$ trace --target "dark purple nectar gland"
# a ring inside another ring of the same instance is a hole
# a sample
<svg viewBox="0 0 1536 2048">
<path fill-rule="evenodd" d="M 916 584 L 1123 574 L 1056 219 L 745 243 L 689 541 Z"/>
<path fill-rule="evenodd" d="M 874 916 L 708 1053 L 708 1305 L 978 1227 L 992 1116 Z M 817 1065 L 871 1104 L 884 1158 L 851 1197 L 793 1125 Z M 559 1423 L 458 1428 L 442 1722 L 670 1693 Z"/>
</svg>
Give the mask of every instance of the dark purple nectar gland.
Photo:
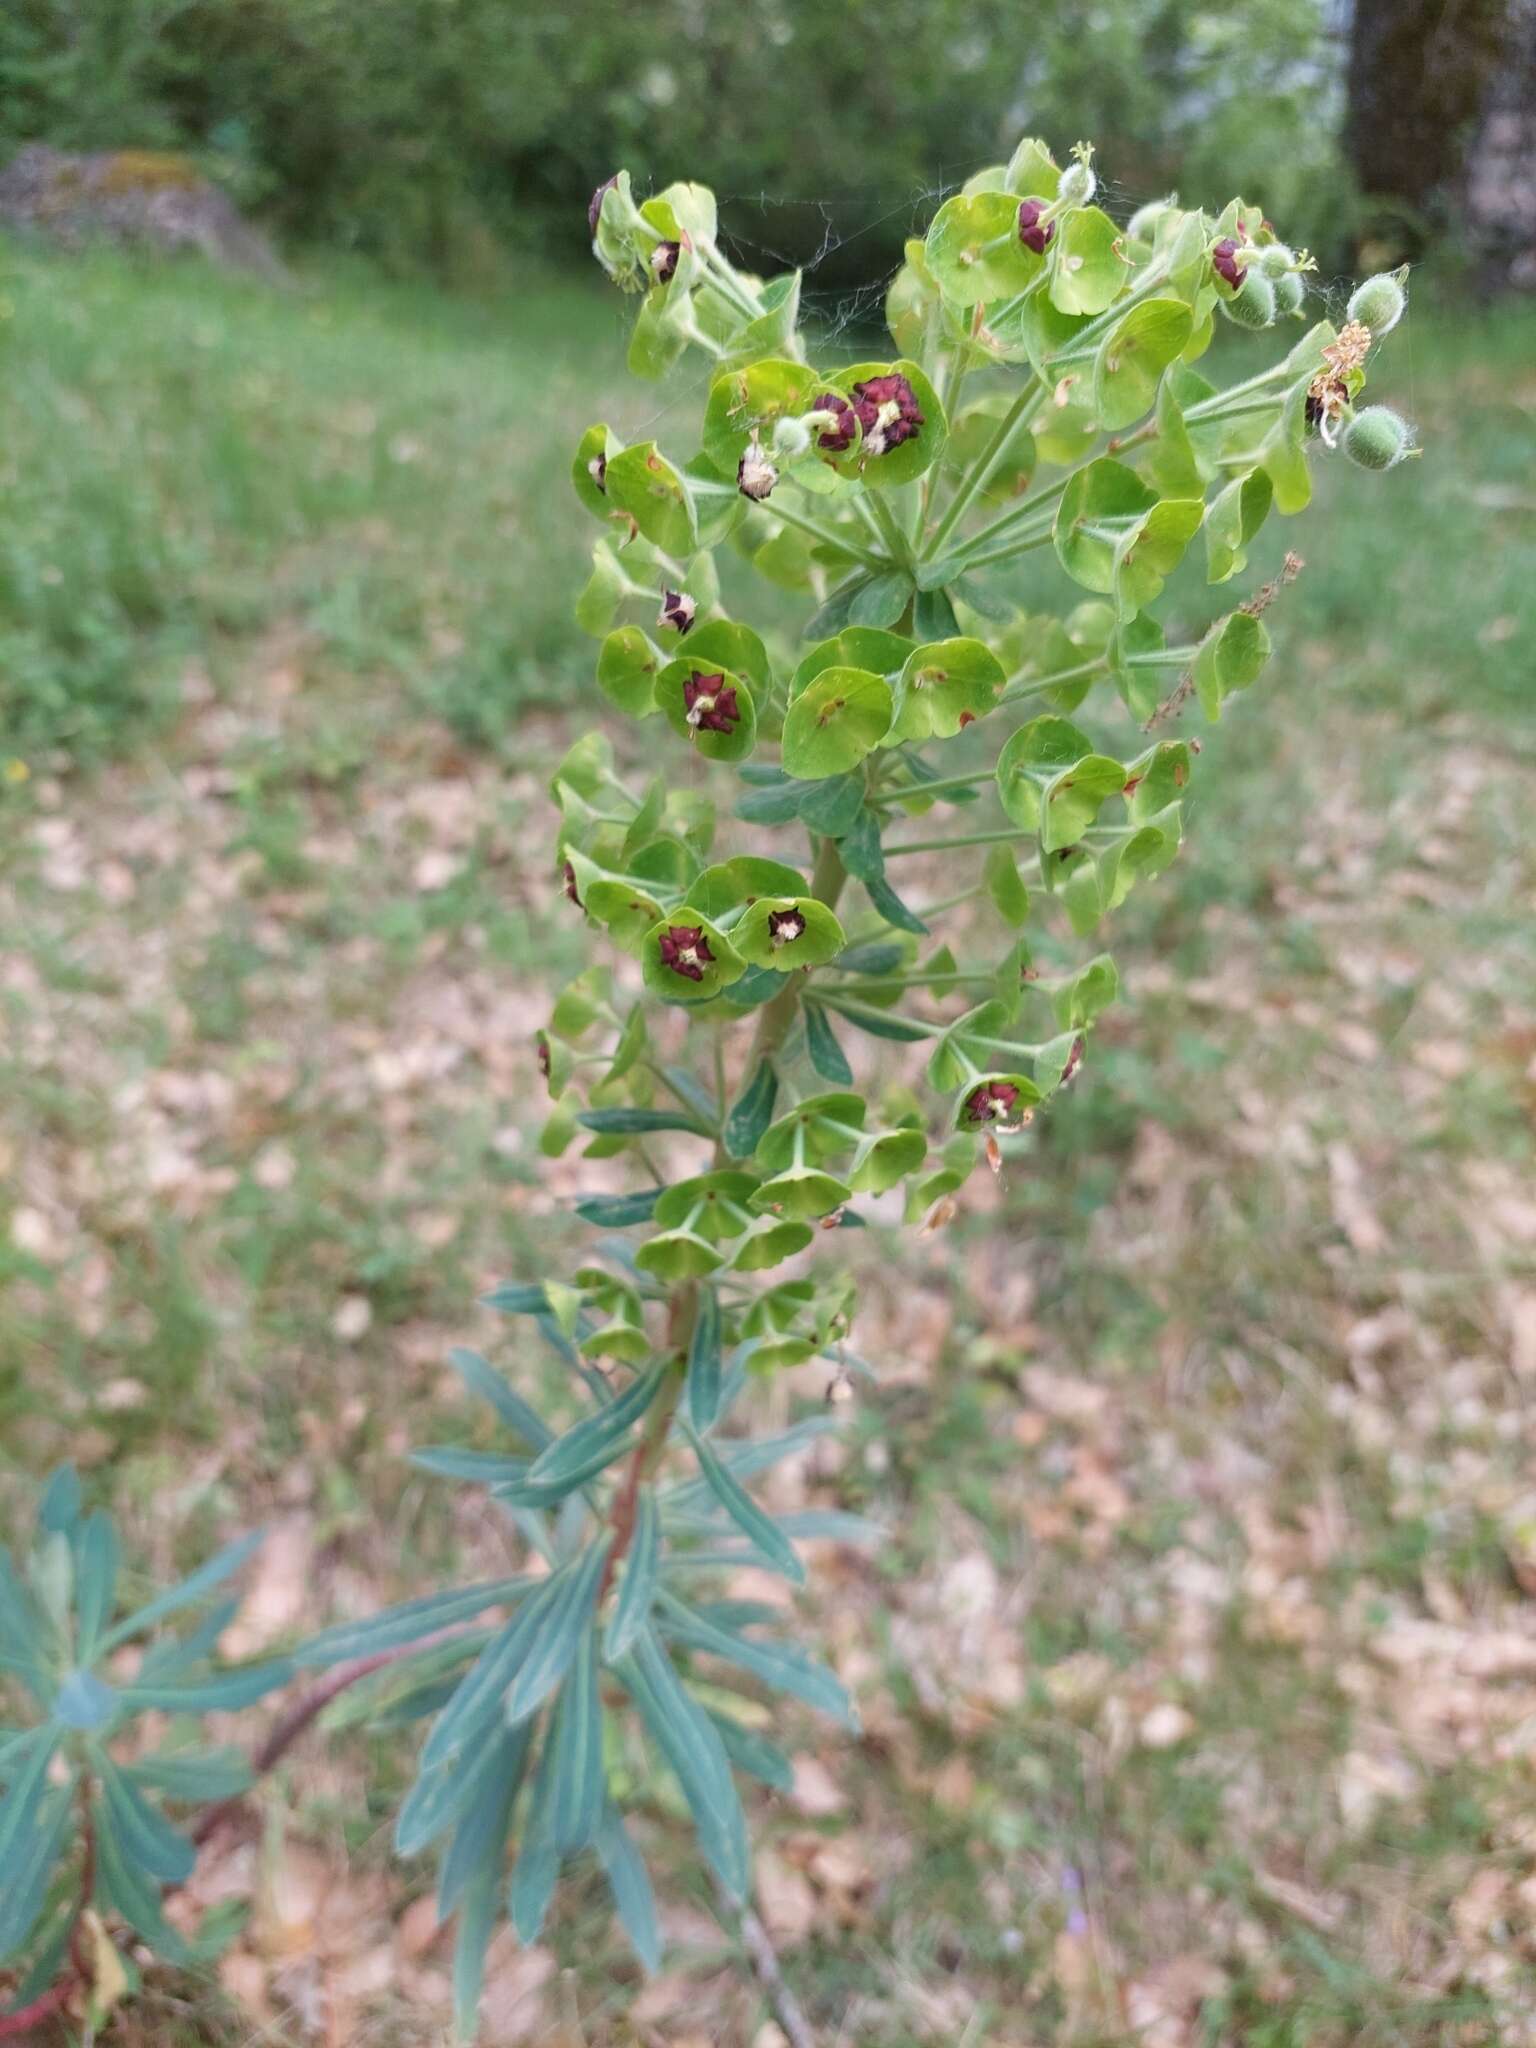
<svg viewBox="0 0 1536 2048">
<path fill-rule="evenodd" d="M 975 1128 L 1006 1120 L 1010 1117 L 1018 1098 L 1019 1090 L 1011 1083 L 1004 1081 L 990 1081 L 977 1085 L 965 1100 L 964 1119 Z"/>
<path fill-rule="evenodd" d="M 606 473 L 607 465 L 605 453 L 599 453 L 590 459 L 587 465 L 587 471 L 597 489 L 606 495 Z"/>
<path fill-rule="evenodd" d="M 680 636 L 685 635 L 695 623 L 697 608 L 696 600 L 686 592 L 664 589 L 658 620 L 658 627 L 674 629 Z"/>
<path fill-rule="evenodd" d="M 770 942 L 775 949 L 796 942 L 805 934 L 806 920 L 799 911 L 792 909 L 769 912 L 768 921 Z"/>
<path fill-rule="evenodd" d="M 588 211 L 589 227 L 592 234 L 596 234 L 605 194 L 617 186 L 617 173 L 599 185 L 592 194 Z"/>
<path fill-rule="evenodd" d="M 813 402 L 812 411 L 818 415 L 832 415 L 832 424 L 823 426 L 817 436 L 817 444 L 824 452 L 837 453 L 845 451 L 852 443 L 858 430 L 859 414 L 842 394 L 827 392 L 818 395 Z"/>
<path fill-rule="evenodd" d="M 552 1068 L 550 1047 L 546 1039 L 541 1037 L 537 1043 L 537 1060 L 540 1073 L 547 1085 L 551 1080 Z"/>
<path fill-rule="evenodd" d="M 681 249 L 680 243 L 673 241 L 662 241 L 652 250 L 648 263 L 653 282 L 658 285 L 664 285 L 670 282 L 676 271 Z"/>
<path fill-rule="evenodd" d="M 739 722 L 741 715 L 735 686 L 726 684 L 722 673 L 692 675 L 683 682 L 686 722 L 697 730 L 730 734 Z"/>
<path fill-rule="evenodd" d="M 670 926 L 660 937 L 659 950 L 662 963 L 679 976 L 695 982 L 703 981 L 705 966 L 714 963 L 714 956 L 701 927 Z"/>
<path fill-rule="evenodd" d="M 1018 211 L 1018 233 L 1021 243 L 1035 253 L 1043 255 L 1055 237 L 1057 227 L 1053 221 L 1042 222 L 1041 217 L 1047 209 L 1040 200 L 1025 198 L 1020 204 Z"/>
<path fill-rule="evenodd" d="M 1235 291 L 1241 289 L 1245 276 L 1245 266 L 1240 265 L 1236 260 L 1240 245 L 1235 239 L 1229 237 L 1221 240 L 1213 248 L 1211 254 L 1212 265 L 1216 274 Z"/>
<path fill-rule="evenodd" d="M 572 864 L 568 859 L 563 866 L 563 881 L 565 894 L 571 902 L 579 908 L 583 908 L 578 890 L 576 873 Z"/>
<path fill-rule="evenodd" d="M 852 391 L 853 405 L 863 431 L 864 452 L 874 456 L 883 455 L 915 436 L 925 421 L 912 386 L 905 376 L 894 372 L 854 384 Z"/>
</svg>

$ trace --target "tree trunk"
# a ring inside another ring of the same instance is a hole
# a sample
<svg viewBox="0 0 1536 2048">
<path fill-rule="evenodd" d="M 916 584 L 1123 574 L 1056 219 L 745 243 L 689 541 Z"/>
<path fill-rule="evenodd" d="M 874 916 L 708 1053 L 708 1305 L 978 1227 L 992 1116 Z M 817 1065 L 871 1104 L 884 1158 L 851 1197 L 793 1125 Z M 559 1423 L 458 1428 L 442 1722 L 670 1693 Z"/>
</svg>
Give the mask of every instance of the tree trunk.
<svg viewBox="0 0 1536 2048">
<path fill-rule="evenodd" d="M 1458 199 L 1468 153 L 1510 52 L 1520 0 L 1355 0 L 1348 71 L 1345 146 L 1367 201 L 1386 201 L 1408 234 L 1422 236 L 1442 210 Z"/>
</svg>

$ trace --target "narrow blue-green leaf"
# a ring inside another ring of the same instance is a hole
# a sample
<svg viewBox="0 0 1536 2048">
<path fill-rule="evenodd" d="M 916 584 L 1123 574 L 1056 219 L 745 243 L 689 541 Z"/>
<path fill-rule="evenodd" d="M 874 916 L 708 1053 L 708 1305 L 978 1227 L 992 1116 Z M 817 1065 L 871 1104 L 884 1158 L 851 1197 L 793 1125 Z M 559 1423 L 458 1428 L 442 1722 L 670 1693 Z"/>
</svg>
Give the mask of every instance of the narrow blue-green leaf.
<svg viewBox="0 0 1536 2048">
<path fill-rule="evenodd" d="M 40 1703 L 45 1700 L 48 1688 L 42 1664 L 44 1644 L 35 1607 L 30 1594 L 15 1575 L 9 1557 L 0 1549 L 0 1669 L 10 1669 L 20 1676 Z"/>
<path fill-rule="evenodd" d="M 601 1135 L 638 1135 L 658 1132 L 679 1131 L 706 1137 L 714 1136 L 713 1127 L 701 1118 L 695 1117 L 680 1109 L 617 1106 L 579 1111 L 576 1122 Z"/>
<path fill-rule="evenodd" d="M 438 1919 L 445 1919 L 485 1873 L 491 1876 L 493 1894 L 499 1896 L 512 1808 L 524 1774 L 535 1723 L 530 1721 L 513 1730 L 498 1730 L 472 1769 L 472 1783 L 460 1809 L 440 1866 L 437 1896 Z"/>
<path fill-rule="evenodd" d="M 98 1510 L 85 1521 L 80 1533 L 77 1556 L 77 1588 L 78 1656 L 83 1663 L 91 1661 L 97 1641 L 110 1619 L 114 1604 L 119 1561 L 119 1544 L 114 1523 L 109 1515 Z"/>
<path fill-rule="evenodd" d="M 537 1452 L 552 1440 L 552 1432 L 525 1400 L 516 1393 L 481 1354 L 465 1347 L 455 1347 L 449 1351 L 449 1362 L 460 1375 L 469 1389 L 487 1402 L 503 1420 Z"/>
<path fill-rule="evenodd" d="M 135 1866 L 164 1886 L 182 1883 L 196 1864 L 196 1851 L 192 1842 L 161 1815 L 132 1780 L 122 1773 L 104 1753 L 93 1749 L 94 1764 L 120 1844 Z"/>
<path fill-rule="evenodd" d="M 744 1158 L 752 1153 L 771 1121 L 778 1090 L 778 1078 L 772 1062 L 765 1058 L 759 1062 L 750 1082 L 731 1110 L 724 1129 L 724 1141 L 727 1152 L 734 1158 Z"/>
<path fill-rule="evenodd" d="M 172 1615 L 194 1605 L 241 1568 L 260 1546 L 262 1534 L 258 1531 L 241 1538 L 222 1549 L 184 1580 L 159 1595 L 120 1622 L 101 1639 L 98 1655 L 106 1652 Z"/>
<path fill-rule="evenodd" d="M 864 887 L 873 906 L 889 924 L 913 934 L 925 935 L 930 929 L 902 900 L 882 877 L 864 881 Z"/>
<path fill-rule="evenodd" d="M 409 1453 L 411 1463 L 435 1475 L 477 1484 L 517 1484 L 526 1478 L 530 1460 L 458 1446 L 425 1446 Z"/>
<path fill-rule="evenodd" d="M 727 1754 L 733 1765 L 777 1791 L 788 1793 L 793 1790 L 793 1766 L 788 1756 L 769 1741 L 727 1715 L 711 1711 L 711 1716 Z"/>
<path fill-rule="evenodd" d="M 524 1945 L 533 1945 L 539 1937 L 559 1873 L 560 1856 L 550 1845 L 525 1841 L 515 1865 L 509 1890 L 509 1910 L 513 1925 Z"/>
<path fill-rule="evenodd" d="M 136 1709 L 153 1707 L 175 1712 L 233 1711 L 252 1704 L 291 1680 L 296 1669 L 291 1659 L 284 1657 L 177 1684 L 135 1684 L 122 1688 L 123 1702 Z"/>
<path fill-rule="evenodd" d="M 111 1807 L 99 1799 L 92 1808 L 97 1850 L 97 1901 L 115 1910 L 154 1952 L 176 1965 L 187 1965 L 194 1954 L 186 1940 L 164 1920 L 158 1888 L 143 1875 L 120 1839 Z"/>
<path fill-rule="evenodd" d="M 124 1767 L 124 1774 L 143 1788 L 155 1790 L 173 1801 L 195 1804 L 226 1799 L 242 1793 L 252 1781 L 251 1765 L 245 1755 L 233 1746 L 216 1750 L 200 1751 L 189 1750 L 148 1756 Z"/>
<path fill-rule="evenodd" d="M 769 1566 L 799 1585 L 805 1582 L 805 1569 L 790 1543 L 764 1509 L 757 1504 L 705 1440 L 690 1429 L 690 1440 L 704 1481 L 725 1512 Z"/>
<path fill-rule="evenodd" d="M 619 1673 L 651 1735 L 677 1780 L 695 1821 L 702 1852 L 734 1900 L 740 1901 L 747 1894 L 750 1866 L 744 1817 L 721 1738 L 712 1720 L 685 1687 L 651 1629 L 645 1629 Z"/>
<path fill-rule="evenodd" d="M 838 971 L 870 977 L 876 977 L 901 970 L 908 957 L 907 951 L 900 943 L 888 941 L 873 941 L 846 949 L 838 958 L 836 964 Z"/>
<path fill-rule="evenodd" d="M 40 1499 L 37 1514 L 37 1526 L 43 1534 L 72 1534 L 79 1519 L 81 1507 L 81 1488 L 77 1472 L 72 1464 L 64 1464 L 50 1475 Z"/>
<path fill-rule="evenodd" d="M 687 1386 L 689 1410 L 695 1428 L 703 1432 L 714 1425 L 720 1410 L 722 1369 L 720 1304 L 715 1289 L 706 1287 L 699 1294 L 696 1320 L 690 1342 L 687 1370 Z"/>
<path fill-rule="evenodd" d="M 481 1305 L 493 1308 L 507 1314 L 540 1314 L 548 1311 L 549 1303 L 542 1284 L 503 1283 L 480 1298 Z"/>
<path fill-rule="evenodd" d="M 538 1582 L 522 1575 L 418 1597 L 361 1620 L 337 1624 L 317 1634 L 293 1652 L 294 1661 L 302 1667 L 318 1668 L 396 1648 L 458 1622 L 470 1620 L 491 1607 L 515 1601 Z"/>
<path fill-rule="evenodd" d="M 29 1828 L 3 1861 L 3 1879 L 0 1883 L 0 1963 L 18 1952 L 29 1939 L 46 1904 L 54 1870 L 74 1830 L 74 1778 L 67 1784 L 44 1789 Z"/>
<path fill-rule="evenodd" d="M 533 1487 L 565 1487 L 578 1482 L 572 1475 L 589 1476 L 621 1453 L 628 1433 L 654 1402 L 667 1368 L 659 1366 L 636 1380 L 603 1410 L 588 1417 L 543 1450 L 527 1472 L 527 1484 Z M 595 1457 L 601 1461 L 595 1468 L 592 1462 Z"/>
<path fill-rule="evenodd" d="M 758 1438 L 745 1439 L 718 1446 L 717 1453 L 720 1460 L 739 1480 L 750 1477 L 828 1435 L 837 1433 L 841 1425 L 836 1417 L 817 1412 L 782 1431 Z M 692 1480 L 666 1490 L 662 1497 L 663 1508 L 687 1508 L 713 1497 L 702 1480 Z"/>
<path fill-rule="evenodd" d="M 845 1687 L 829 1669 L 793 1645 L 755 1640 L 712 1625 L 672 1594 L 662 1592 L 659 1603 L 666 1632 L 670 1639 L 729 1661 L 775 1690 L 787 1693 L 848 1726 L 856 1726 L 857 1718 Z"/>
<path fill-rule="evenodd" d="M 607 1794 L 603 1757 L 603 1716 L 599 1688 L 596 1632 L 587 1628 L 561 1688 L 553 1714 L 547 1743 L 553 1777 L 552 1800 L 547 1826 L 548 1839 L 562 1855 L 573 1854 L 593 1841 Z"/>
<path fill-rule="evenodd" d="M 786 1536 L 803 1540 L 828 1540 L 873 1548 L 886 1541 L 889 1533 L 883 1526 L 869 1519 L 847 1511 L 811 1509 L 792 1512 L 775 1517 L 777 1524 Z"/>
<path fill-rule="evenodd" d="M 812 1067 L 821 1078 L 836 1086 L 843 1087 L 851 1086 L 853 1079 L 852 1069 L 828 1021 L 826 1013 L 818 1004 L 807 1003 L 803 1006 L 807 1053 Z"/>
<path fill-rule="evenodd" d="M 590 1634 L 597 1587 L 612 1539 L 612 1531 L 604 1531 L 574 1563 L 557 1576 L 565 1581 L 531 1618 L 528 1641 L 504 1700 L 504 1717 L 511 1726 L 535 1712 L 564 1677 L 585 1637 Z M 532 1609 L 536 1595 L 526 1605 Z"/>
<path fill-rule="evenodd" d="M 663 1187 L 655 1187 L 624 1195 L 596 1195 L 578 1199 L 575 1203 L 575 1213 L 586 1221 L 603 1228 L 622 1228 L 650 1221 Z"/>
<path fill-rule="evenodd" d="M 212 1657 L 221 1638 L 239 1610 L 241 1598 L 237 1595 L 214 1604 L 186 1637 L 163 1639 L 145 1652 L 135 1682 L 142 1684 L 163 1682 L 197 1666 Z"/>
<path fill-rule="evenodd" d="M 735 815 L 742 821 L 772 825 L 789 823 L 797 817 L 802 796 L 811 785 L 791 778 L 775 786 L 751 789 L 739 799 L 735 807 Z"/>
<path fill-rule="evenodd" d="M 820 999 L 846 1021 L 867 1034 L 894 1042 L 907 1043 L 920 1042 L 936 1035 L 943 1027 L 939 1024 L 926 1024 L 907 1020 L 837 995 L 832 990 L 822 990 Z"/>
<path fill-rule="evenodd" d="M 637 1491 L 634 1531 L 627 1555 L 623 1564 L 617 1596 L 604 1636 L 604 1657 L 613 1664 L 621 1660 L 628 1652 L 648 1618 L 658 1582 L 661 1534 L 659 1509 L 653 1488 L 644 1484 Z"/>
<path fill-rule="evenodd" d="M 839 837 L 848 831 L 863 805 L 865 782 L 861 773 L 833 776 L 801 786 L 804 791 L 798 805 L 799 817 L 810 829 L 827 836 Z"/>
<path fill-rule="evenodd" d="M 610 1807 L 605 1813 L 596 1838 L 596 1846 L 611 1888 L 620 1921 L 646 1972 L 654 1974 L 660 1967 L 661 1945 L 653 1892 L 643 1859 L 635 1847 L 618 1813 Z"/>
<path fill-rule="evenodd" d="M 34 1872 L 41 1838 L 46 1834 L 47 1772 L 60 1738 L 54 1729 L 37 1730 L 0 1803 L 0 1899 L 6 1898 L 22 1871 Z M 43 1903 L 39 1896 L 35 1907 L 24 1911 L 25 1901 L 17 1901 L 15 1919 L 26 1921 L 9 1942 L 0 1942 L 0 1956 L 7 1954 L 25 1937 Z"/>
<path fill-rule="evenodd" d="M 477 1871 L 466 1887 L 459 1909 L 452 1965 L 455 2029 L 460 2042 L 472 2043 L 478 2033 L 478 2013 L 483 1986 L 486 1955 L 497 1920 L 500 1896 L 500 1870 L 487 1868 Z"/>
</svg>

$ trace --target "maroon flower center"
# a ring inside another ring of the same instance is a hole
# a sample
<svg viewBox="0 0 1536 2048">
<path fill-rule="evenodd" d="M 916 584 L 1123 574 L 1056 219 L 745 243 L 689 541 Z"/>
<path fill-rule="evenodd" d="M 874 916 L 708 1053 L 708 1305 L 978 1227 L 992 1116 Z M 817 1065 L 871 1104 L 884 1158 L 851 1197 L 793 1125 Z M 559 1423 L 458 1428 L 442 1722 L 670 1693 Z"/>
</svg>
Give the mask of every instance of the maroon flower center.
<svg viewBox="0 0 1536 2048">
<path fill-rule="evenodd" d="M 653 249 L 649 261 L 650 268 L 654 281 L 662 286 L 668 283 L 676 272 L 680 251 L 680 244 L 675 241 L 662 241 Z"/>
<path fill-rule="evenodd" d="M 735 686 L 726 684 L 724 674 L 696 674 L 684 680 L 683 691 L 687 723 L 696 729 L 728 734 L 733 731 L 741 716 Z"/>
<path fill-rule="evenodd" d="M 595 236 L 604 198 L 608 191 L 614 189 L 617 183 L 617 174 L 607 179 L 596 188 L 589 204 L 588 218 L 590 230 Z"/>
<path fill-rule="evenodd" d="M 862 428 L 864 449 L 869 455 L 879 456 L 897 447 L 915 435 L 925 422 L 911 383 L 905 376 L 895 372 L 862 381 L 853 387 L 852 402 Z"/>
<path fill-rule="evenodd" d="M 660 937 L 659 950 L 663 964 L 680 976 L 696 982 L 702 981 L 705 966 L 714 962 L 714 956 L 701 927 L 670 926 Z"/>
<path fill-rule="evenodd" d="M 582 907 L 577 885 L 577 877 L 572 863 L 567 860 L 563 867 L 563 878 L 565 892 L 570 901 L 578 907 Z"/>
<path fill-rule="evenodd" d="M 660 623 L 673 629 L 681 635 L 686 634 L 695 622 L 697 606 L 692 596 L 684 592 L 664 589 L 660 614 Z"/>
<path fill-rule="evenodd" d="M 834 424 L 822 428 L 817 438 L 819 447 L 830 452 L 841 452 L 850 446 L 858 429 L 859 415 L 847 399 L 838 393 L 828 392 L 817 395 L 811 410 L 817 413 L 833 415 Z"/>
<path fill-rule="evenodd" d="M 775 948 L 794 943 L 802 937 L 806 929 L 806 920 L 798 910 L 792 909 L 770 912 L 768 918 L 770 941 Z"/>
<path fill-rule="evenodd" d="M 1021 201 L 1018 211 L 1018 232 L 1021 243 L 1035 253 L 1043 255 L 1056 235 L 1056 224 L 1050 220 L 1042 223 L 1041 218 L 1046 209 L 1044 204 L 1037 199 L 1027 198 Z"/>
<path fill-rule="evenodd" d="M 587 464 L 588 474 L 599 491 L 606 492 L 605 484 L 607 463 L 605 453 L 598 453 Z"/>
<path fill-rule="evenodd" d="M 1218 242 L 1210 254 L 1215 273 L 1234 290 L 1240 289 L 1244 281 L 1245 267 L 1237 263 L 1236 258 L 1240 244 L 1234 239 L 1229 237 Z"/>
<path fill-rule="evenodd" d="M 547 1083 L 551 1077 L 551 1054 L 548 1042 L 541 1038 L 537 1045 L 537 1057 L 540 1073 Z"/>
<path fill-rule="evenodd" d="M 1007 1118 L 1017 1102 L 1019 1091 L 1014 1084 L 1004 1081 L 989 1081 L 976 1086 L 966 1099 L 964 1113 L 967 1121 L 976 1125 L 986 1124 Z"/>
</svg>

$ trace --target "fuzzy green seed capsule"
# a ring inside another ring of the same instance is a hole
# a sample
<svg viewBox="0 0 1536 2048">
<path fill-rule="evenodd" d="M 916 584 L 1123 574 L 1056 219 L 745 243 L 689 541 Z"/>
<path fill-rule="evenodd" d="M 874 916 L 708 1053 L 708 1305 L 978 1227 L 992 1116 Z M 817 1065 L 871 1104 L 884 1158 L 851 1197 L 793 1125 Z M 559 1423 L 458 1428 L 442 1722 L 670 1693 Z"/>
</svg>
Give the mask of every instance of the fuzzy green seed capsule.
<svg viewBox="0 0 1536 2048">
<path fill-rule="evenodd" d="M 1223 312 L 1236 323 L 1254 329 L 1263 329 L 1272 324 L 1276 316 L 1276 293 L 1274 284 L 1258 270 L 1250 268 L 1244 278 L 1242 286 L 1232 297 L 1219 299 Z"/>
<path fill-rule="evenodd" d="M 1262 247 L 1258 252 L 1255 260 L 1258 267 L 1266 276 L 1277 281 L 1282 277 L 1291 273 L 1291 267 L 1295 260 L 1294 254 L 1286 245 L 1276 242 Z"/>
<path fill-rule="evenodd" d="M 1341 444 L 1346 455 L 1359 466 L 1375 472 L 1390 469 L 1406 455 L 1411 444 L 1411 427 L 1401 416 L 1384 406 L 1371 406 L 1358 412 L 1345 430 Z"/>
<path fill-rule="evenodd" d="M 1132 216 L 1128 224 L 1127 232 L 1132 239 L 1149 241 L 1153 239 L 1163 218 L 1177 208 L 1177 195 L 1143 204 Z"/>
<path fill-rule="evenodd" d="M 1302 313 L 1305 297 L 1305 288 L 1301 276 L 1293 271 L 1288 271 L 1273 281 L 1278 316 L 1294 316 Z"/>
<path fill-rule="evenodd" d="M 1400 319 L 1406 307 L 1406 296 L 1401 283 L 1403 272 L 1393 274 L 1383 273 L 1372 276 L 1358 286 L 1348 303 L 1347 316 L 1351 322 L 1360 322 L 1369 328 L 1373 337 L 1378 339 L 1392 329 Z"/>
<path fill-rule="evenodd" d="M 1058 198 L 1063 204 L 1071 206 L 1086 206 L 1092 199 L 1097 186 L 1097 178 L 1085 160 L 1079 160 L 1067 166 L 1062 172 L 1058 190 Z"/>
</svg>

